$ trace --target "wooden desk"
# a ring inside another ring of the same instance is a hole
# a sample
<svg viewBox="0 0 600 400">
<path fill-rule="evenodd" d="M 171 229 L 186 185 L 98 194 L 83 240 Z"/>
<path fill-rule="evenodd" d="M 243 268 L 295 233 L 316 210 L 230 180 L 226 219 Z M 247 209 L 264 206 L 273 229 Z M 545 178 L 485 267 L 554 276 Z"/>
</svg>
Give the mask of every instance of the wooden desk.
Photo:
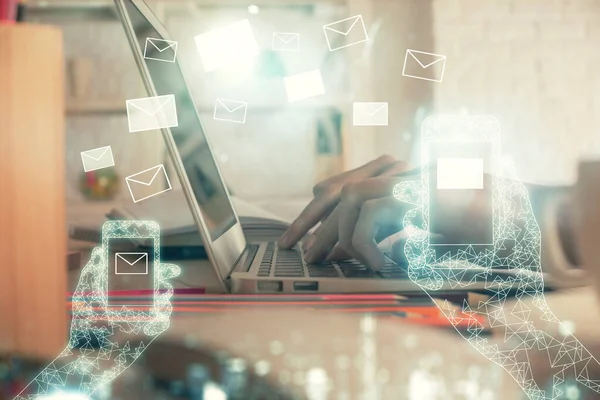
<svg viewBox="0 0 600 400">
<path fill-rule="evenodd" d="M 312 370 L 324 371 L 337 395 L 342 387 L 353 398 L 361 394 L 367 398 L 396 399 L 412 391 L 411 386 L 424 388 L 444 384 L 445 390 L 454 391 L 459 387 L 491 391 L 496 398 L 511 399 L 523 396 L 515 381 L 502 369 L 482 356 L 462 338 L 453 332 L 410 325 L 397 318 L 376 317 L 364 319 L 362 315 L 351 315 L 329 311 L 315 311 L 298 308 L 282 309 L 258 307 L 250 310 L 175 316 L 170 327 L 158 340 L 156 353 L 150 345 L 145 360 L 160 359 L 160 362 L 145 363 L 144 367 L 154 375 L 167 379 L 183 379 L 175 371 L 182 371 L 181 345 L 190 346 L 190 352 L 197 345 L 210 352 L 224 352 L 231 357 L 241 357 L 250 366 L 267 363 L 271 371 L 266 378 L 273 384 L 282 385 L 302 394 L 307 390 L 304 380 Z M 593 288 L 579 288 L 573 290 L 546 294 L 548 304 L 560 320 L 569 321 L 576 327 L 575 334 L 591 353 L 600 356 L 600 343 L 598 336 L 600 313 Z M 176 287 L 205 286 L 209 293 L 220 293 L 220 286 L 207 260 L 192 262 L 173 262 L 183 269 Z M 533 350 L 530 361 L 536 379 L 541 386 L 551 381 L 547 352 Z M 553 324 L 544 327 L 545 331 L 553 335 L 558 333 L 558 326 Z M 72 271 L 70 284 L 74 289 L 80 271 Z M 499 335 L 490 338 L 501 346 L 505 336 Z M 600 371 L 590 365 L 592 376 L 600 376 Z M 513 300 L 506 303 L 506 309 L 511 310 L 517 301 Z M 417 391 L 413 398 L 428 398 L 426 394 Z M 480 377 L 474 383 L 469 380 L 469 374 Z M 586 399 L 598 398 L 592 393 L 585 393 Z M 374 389 L 381 397 L 372 397 Z M 537 308 L 527 304 L 534 312 Z M 365 382 L 375 382 L 371 387 Z"/>
<path fill-rule="evenodd" d="M 181 275 L 173 281 L 174 288 L 204 288 L 206 293 L 215 294 L 220 294 L 224 293 L 222 289 L 219 281 L 212 267 L 211 263 L 207 260 L 190 260 L 185 261 L 174 261 L 169 263 L 178 265 L 182 271 Z M 69 272 L 69 291 L 73 292 L 76 288 L 81 270 L 73 270 Z M 90 250 L 84 250 L 81 257 L 82 263 L 82 268 L 89 260 Z M 116 290 L 127 290 L 128 288 L 124 282 L 121 285 L 117 284 Z"/>
<path fill-rule="evenodd" d="M 193 316 L 173 319 L 170 329 L 145 352 L 143 368 L 156 377 L 173 381 L 184 379 L 182 362 L 195 350 L 208 349 L 213 353 L 220 352 L 228 358 L 242 358 L 250 371 L 261 366 L 268 366 L 267 381 L 275 385 L 284 386 L 296 394 L 299 399 L 347 398 L 352 399 L 418 399 L 451 398 L 440 394 L 455 394 L 456 398 L 464 398 L 464 391 L 475 388 L 478 398 L 486 398 L 485 393 L 490 392 L 500 399 L 516 399 L 522 397 L 520 389 L 506 372 L 483 357 L 461 338 L 453 333 L 425 328 L 404 323 L 399 319 L 346 314 L 326 311 L 313 311 L 296 308 L 279 310 L 258 307 L 254 310 L 236 311 L 209 314 L 204 313 Z M 183 342 L 188 350 L 184 358 L 182 350 L 177 350 Z M 174 346 L 172 352 L 167 349 L 169 344 Z"/>
</svg>

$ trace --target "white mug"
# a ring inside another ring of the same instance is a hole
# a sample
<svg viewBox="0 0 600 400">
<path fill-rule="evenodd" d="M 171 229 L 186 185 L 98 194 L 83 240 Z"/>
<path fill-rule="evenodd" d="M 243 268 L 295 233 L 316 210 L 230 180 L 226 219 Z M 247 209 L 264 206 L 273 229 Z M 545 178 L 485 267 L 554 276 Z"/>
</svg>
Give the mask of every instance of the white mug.
<svg viewBox="0 0 600 400">
<path fill-rule="evenodd" d="M 546 284 L 554 288 L 564 288 L 582 286 L 588 284 L 587 272 L 580 266 L 572 264 L 565 255 L 559 231 L 560 226 L 559 221 L 559 212 L 560 207 L 564 206 L 568 199 L 573 193 L 555 194 L 542 202 L 541 218 L 538 222 L 540 227 L 541 239 L 541 264 L 545 279 Z"/>
<path fill-rule="evenodd" d="M 574 198 L 576 237 L 578 245 L 578 250 L 581 260 L 584 269 L 589 278 L 588 280 L 595 285 L 598 294 L 600 297 L 600 161 L 584 161 L 579 164 L 578 181 L 575 191 Z"/>
</svg>

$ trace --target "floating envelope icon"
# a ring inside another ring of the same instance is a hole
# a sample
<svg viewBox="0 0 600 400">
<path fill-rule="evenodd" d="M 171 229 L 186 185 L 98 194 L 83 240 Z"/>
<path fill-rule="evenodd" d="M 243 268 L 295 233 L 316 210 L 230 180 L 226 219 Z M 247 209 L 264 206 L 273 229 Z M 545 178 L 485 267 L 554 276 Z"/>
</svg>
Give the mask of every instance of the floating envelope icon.
<svg viewBox="0 0 600 400">
<path fill-rule="evenodd" d="M 153 167 L 127 177 L 125 179 L 134 203 L 150 198 L 170 190 L 172 188 L 163 164 Z"/>
<path fill-rule="evenodd" d="M 446 56 L 438 54 L 419 51 L 408 49 L 406 53 L 402 75 L 408 77 L 437 82 L 442 82 L 446 64 Z"/>
<path fill-rule="evenodd" d="M 355 102 L 353 105 L 353 122 L 354 126 L 388 126 L 388 102 Z"/>
<path fill-rule="evenodd" d="M 292 51 L 297 52 L 299 51 L 300 35 L 299 33 L 286 33 L 274 32 L 273 37 L 272 49 L 275 51 Z"/>
<path fill-rule="evenodd" d="M 363 19 L 361 15 L 354 16 L 322 26 L 323 28 L 328 46 L 331 51 L 337 50 L 357 44 L 367 41 L 369 39 Z"/>
<path fill-rule="evenodd" d="M 111 146 L 106 146 L 104 147 L 98 148 L 81 152 L 81 156 L 85 172 L 89 172 L 105 168 L 114 166 L 115 164 L 112 152 Z"/>
<path fill-rule="evenodd" d="M 178 127 L 178 119 L 175 99 L 174 95 L 160 96 L 127 100 L 126 104 L 129 127 L 129 132 L 135 132 L 165 128 Z"/>
<path fill-rule="evenodd" d="M 144 51 L 144 58 L 150 60 L 162 61 L 167 62 L 175 62 L 176 60 L 177 51 L 178 43 L 175 41 L 153 38 L 147 38 L 146 41 Z"/>
<path fill-rule="evenodd" d="M 215 103 L 214 116 L 215 120 L 225 121 L 239 123 L 245 123 L 246 119 L 247 112 L 247 108 L 248 104 L 242 101 L 230 100 L 218 98 Z"/>
<path fill-rule="evenodd" d="M 206 33 L 195 36 L 196 45 L 206 72 L 222 68 L 235 68 L 241 64 L 246 63 L 250 63 L 252 59 L 260 53 L 260 49 L 254 35 L 248 18 L 240 21 L 218 28 Z"/>
<path fill-rule="evenodd" d="M 287 96 L 289 102 L 292 102 L 324 94 L 325 90 L 320 69 L 313 70 L 293 75 L 284 78 L 284 84 Z"/>
</svg>

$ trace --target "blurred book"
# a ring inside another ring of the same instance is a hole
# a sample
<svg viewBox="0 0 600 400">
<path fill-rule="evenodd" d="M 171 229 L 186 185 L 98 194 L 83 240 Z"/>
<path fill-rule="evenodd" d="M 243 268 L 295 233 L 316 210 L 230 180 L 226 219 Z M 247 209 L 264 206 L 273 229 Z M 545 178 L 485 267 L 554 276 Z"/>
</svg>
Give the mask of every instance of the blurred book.
<svg viewBox="0 0 600 400">
<path fill-rule="evenodd" d="M 107 211 L 106 220 L 147 220 L 156 221 L 161 227 L 161 246 L 166 247 L 176 246 L 181 247 L 202 246 L 202 240 L 182 191 L 175 191 L 170 196 L 158 196 L 146 202 L 128 205 L 124 204 Z M 232 202 L 240 220 L 244 232 L 249 240 L 257 241 L 272 240 L 285 231 L 289 225 L 290 221 L 236 197 L 232 197 Z M 101 224 L 94 226 L 79 224 L 72 224 L 69 228 L 69 237 L 74 240 L 96 243 L 101 242 Z M 133 240 L 134 244 L 138 246 L 145 246 L 144 240 Z"/>
</svg>

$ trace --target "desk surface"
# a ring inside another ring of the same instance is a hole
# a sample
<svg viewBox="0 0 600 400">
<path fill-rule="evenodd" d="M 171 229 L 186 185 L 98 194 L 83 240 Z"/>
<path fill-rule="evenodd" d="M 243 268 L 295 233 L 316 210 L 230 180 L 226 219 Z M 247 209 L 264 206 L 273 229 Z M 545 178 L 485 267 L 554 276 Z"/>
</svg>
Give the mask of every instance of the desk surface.
<svg viewBox="0 0 600 400">
<path fill-rule="evenodd" d="M 206 293 L 215 294 L 222 294 L 224 292 L 209 260 L 197 260 L 175 261 L 169 262 L 178 265 L 181 269 L 181 275 L 172 281 L 175 288 L 204 288 Z M 79 278 L 80 270 L 71 270 L 69 273 L 69 291 L 73 292 L 76 288 Z M 91 250 L 80 250 L 82 254 L 81 259 L 82 267 L 88 262 Z M 127 290 L 128 288 L 125 283 L 117 284 L 116 290 Z"/>
<path fill-rule="evenodd" d="M 449 387 L 457 382 L 466 384 L 474 378 L 480 392 L 502 393 L 501 398 L 516 398 L 520 390 L 510 376 L 497 366 L 483 358 L 458 336 L 446 330 L 441 331 L 405 324 L 400 320 L 294 308 L 284 310 L 259 307 L 220 313 L 200 313 L 172 318 L 171 328 L 158 339 L 161 345 L 150 346 L 145 355 L 146 360 L 160 358 L 160 362 L 144 365 L 144 369 L 161 378 L 174 380 L 183 379 L 172 371 L 182 370 L 179 346 L 185 345 L 190 353 L 200 344 L 211 351 L 243 359 L 252 368 L 269 365 L 265 379 L 273 384 L 283 386 L 302 397 L 310 398 L 306 391 L 333 391 L 338 394 L 345 392 L 352 398 L 356 397 L 390 399 L 405 398 L 406 392 L 424 390 L 423 385 L 438 385 L 437 391 L 446 386 L 448 391 L 462 391 L 460 387 Z M 208 260 L 173 262 L 181 267 L 182 273 L 175 282 L 175 287 L 204 287 L 210 294 L 223 292 Z M 79 271 L 70 271 L 70 286 L 73 291 L 77 284 Z"/>
<path fill-rule="evenodd" d="M 369 343 L 363 326 L 375 322 L 366 322 L 362 315 L 344 315 L 331 311 L 312 311 L 296 308 L 285 311 L 258 307 L 254 309 L 244 308 L 245 312 L 203 313 L 173 317 L 171 327 L 158 339 L 165 343 L 202 343 L 215 351 L 226 351 L 253 363 L 268 359 L 274 373 L 269 378 L 277 383 L 304 390 L 303 386 L 293 382 L 294 363 L 303 364 L 304 371 L 322 367 L 330 377 L 340 372 L 332 360 L 343 358 L 353 360 L 355 368 L 348 372 L 348 378 L 356 385 L 350 385 L 354 394 L 366 388 L 359 384 L 367 379 L 381 380 L 380 390 L 388 390 L 391 394 L 398 390 L 408 390 L 406 382 L 421 380 L 420 386 L 431 384 L 431 380 L 457 382 L 468 378 L 452 375 L 446 367 L 451 365 L 453 371 L 478 371 L 478 375 L 495 378 L 479 388 L 483 391 L 486 386 L 502 398 L 517 398 L 519 390 L 510 376 L 506 372 L 483 357 L 458 335 L 447 331 L 409 325 L 398 319 L 376 319 L 377 330 Z M 545 294 L 550 308 L 558 318 L 573 327 L 575 335 L 593 355 L 600 358 L 600 341 L 598 331 L 600 324 L 600 309 L 594 289 L 587 287 Z M 182 275 L 173 283 L 176 288 L 205 287 L 208 293 L 223 293 L 210 264 L 207 260 L 174 262 L 182 268 Z M 546 382 L 551 379 L 547 352 L 532 351 L 529 360 L 538 382 Z M 535 314 L 536 326 L 553 336 L 560 337 L 559 325 L 540 322 L 541 312 L 527 299 L 524 304 Z M 372 352 L 378 367 L 363 368 L 365 351 Z M 78 282 L 79 271 L 70 271 L 70 289 L 74 290 Z M 418 338 L 414 351 L 406 348 L 407 338 Z M 496 332 L 492 339 L 502 346 L 505 336 Z M 516 299 L 506 302 L 505 308 L 512 311 Z M 272 352 L 273 345 L 283 347 L 283 353 Z M 600 376 L 600 365 L 593 366 L 595 376 Z M 397 398 L 385 396 L 380 398 Z"/>
</svg>

